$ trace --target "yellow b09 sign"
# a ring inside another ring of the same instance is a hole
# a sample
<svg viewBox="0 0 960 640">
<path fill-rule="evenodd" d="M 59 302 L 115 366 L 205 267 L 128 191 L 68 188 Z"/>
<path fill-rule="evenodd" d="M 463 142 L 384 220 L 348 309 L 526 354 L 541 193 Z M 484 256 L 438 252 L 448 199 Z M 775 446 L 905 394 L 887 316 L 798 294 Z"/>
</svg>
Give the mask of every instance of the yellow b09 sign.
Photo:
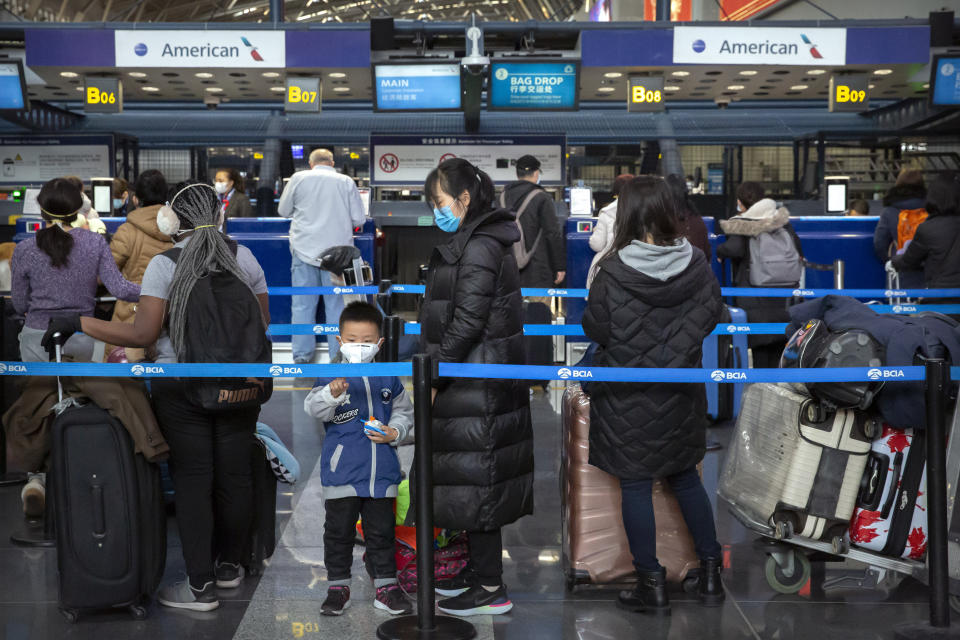
<svg viewBox="0 0 960 640">
<path fill-rule="evenodd" d="M 122 111 L 122 85 L 120 79 L 116 78 L 87 76 L 85 80 L 84 101 L 84 111 L 90 113 L 118 113 Z"/>
<path fill-rule="evenodd" d="M 663 77 L 647 76 L 630 76 L 628 80 L 628 94 L 627 99 L 629 112 L 651 112 L 664 110 L 664 81 Z"/>
<path fill-rule="evenodd" d="M 830 77 L 829 111 L 863 112 L 869 108 L 869 81 L 866 74 L 840 74 Z"/>
<path fill-rule="evenodd" d="M 311 112 L 316 113 L 320 111 L 321 95 L 321 88 L 320 79 L 316 77 L 288 77 L 286 82 L 285 111 L 290 112 Z"/>
</svg>

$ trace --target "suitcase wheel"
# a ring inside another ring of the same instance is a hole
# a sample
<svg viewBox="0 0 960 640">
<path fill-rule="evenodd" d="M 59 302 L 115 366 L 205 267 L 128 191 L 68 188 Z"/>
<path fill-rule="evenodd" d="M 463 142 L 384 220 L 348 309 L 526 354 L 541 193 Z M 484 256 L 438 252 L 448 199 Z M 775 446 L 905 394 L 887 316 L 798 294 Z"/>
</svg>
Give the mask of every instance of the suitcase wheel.
<svg viewBox="0 0 960 640">
<path fill-rule="evenodd" d="M 147 619 L 147 610 L 144 606 L 140 605 L 130 605 L 129 610 L 131 616 L 134 620 L 141 621 Z"/>
<path fill-rule="evenodd" d="M 788 594 L 796 594 L 805 586 L 810 579 L 811 571 L 810 559 L 803 552 L 796 550 L 784 551 L 784 555 L 792 555 L 792 560 L 788 557 L 785 563 L 772 555 L 768 556 L 765 565 L 765 577 L 770 587 L 779 593 Z M 781 563 L 788 565 L 781 567 Z"/>
<path fill-rule="evenodd" d="M 69 624 L 74 624 L 78 621 L 79 617 L 79 611 L 75 609 L 60 608 L 60 612 Z"/>
</svg>

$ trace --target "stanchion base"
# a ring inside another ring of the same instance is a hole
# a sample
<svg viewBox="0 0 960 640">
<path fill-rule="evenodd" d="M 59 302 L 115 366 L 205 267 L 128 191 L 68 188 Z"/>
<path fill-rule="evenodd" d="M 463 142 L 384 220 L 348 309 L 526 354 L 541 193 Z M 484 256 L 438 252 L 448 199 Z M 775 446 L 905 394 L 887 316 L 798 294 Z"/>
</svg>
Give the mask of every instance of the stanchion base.
<svg viewBox="0 0 960 640">
<path fill-rule="evenodd" d="M 27 473 L 9 472 L 8 473 L 0 474 L 0 487 L 18 485 L 26 483 L 28 478 Z"/>
<path fill-rule="evenodd" d="M 44 520 L 28 521 L 28 522 L 25 530 L 15 533 L 10 536 L 11 543 L 17 546 L 39 548 L 56 546 L 56 538 L 46 531 Z"/>
<path fill-rule="evenodd" d="M 377 637 L 381 640 L 470 640 L 476 637 L 477 633 L 473 625 L 466 620 L 447 616 L 435 616 L 435 629 L 427 631 L 418 629 L 418 618 L 415 614 L 388 620 L 380 625 L 377 630 Z"/>
<path fill-rule="evenodd" d="M 896 626 L 894 636 L 896 640 L 921 640 L 960 639 L 960 626 L 951 625 L 950 627 L 934 627 L 930 625 L 929 621 L 920 622 L 906 623 Z"/>
</svg>

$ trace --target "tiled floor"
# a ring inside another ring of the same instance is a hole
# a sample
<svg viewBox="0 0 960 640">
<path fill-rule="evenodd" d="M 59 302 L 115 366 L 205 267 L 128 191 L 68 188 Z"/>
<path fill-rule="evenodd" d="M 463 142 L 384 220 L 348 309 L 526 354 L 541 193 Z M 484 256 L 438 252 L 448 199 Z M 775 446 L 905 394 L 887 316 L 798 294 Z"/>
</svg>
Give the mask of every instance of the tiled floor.
<svg viewBox="0 0 960 640">
<path fill-rule="evenodd" d="M 908 579 L 880 590 L 845 587 L 824 592 L 821 580 L 855 574 L 863 568 L 848 564 L 815 565 L 810 588 L 795 597 L 777 594 L 767 585 L 764 574 L 765 553 L 755 545 L 755 537 L 724 511 L 718 512 L 719 535 L 729 551 L 730 565 L 723 576 L 730 596 L 722 609 L 704 609 L 683 593 L 675 593 L 672 618 L 653 619 L 621 611 L 614 606 L 615 588 L 584 588 L 568 595 L 559 565 L 560 533 L 558 473 L 560 424 L 558 388 L 549 393 L 538 392 L 533 399 L 537 454 L 536 492 L 537 514 L 504 529 L 506 579 L 516 609 L 505 617 L 474 619 L 479 638 L 510 640 L 658 638 L 671 639 L 724 638 L 814 639 L 891 638 L 896 624 L 926 618 L 926 588 Z M 0 488 L 0 640 L 147 638 L 159 640 L 307 638 L 343 640 L 375 637 L 375 628 L 386 616 L 369 605 L 373 592 L 366 579 L 354 578 L 354 606 L 342 619 L 321 618 L 318 607 L 326 590 L 322 558 L 323 507 L 318 475 L 313 473 L 323 435 L 302 411 L 303 390 L 278 390 L 264 410 L 263 420 L 275 428 L 301 462 L 304 478 L 294 487 L 281 485 L 277 520 L 283 534 L 278 548 L 262 578 L 248 580 L 240 589 L 222 594 L 222 608 L 204 615 L 151 607 L 149 619 L 137 623 L 122 611 L 86 615 L 79 624 L 69 625 L 57 612 L 56 551 L 18 548 L 9 543 L 10 532 L 25 526 L 19 510 L 19 488 Z M 169 555 L 165 580 L 180 579 L 184 570 L 176 530 L 171 519 Z M 703 476 L 709 492 L 714 494 L 723 451 L 707 454 Z M 713 429 L 712 435 L 723 442 L 729 438 L 730 427 Z M 359 547 L 355 554 L 355 576 L 362 576 Z M 408 449 L 401 454 L 408 461 L 412 454 Z"/>
</svg>

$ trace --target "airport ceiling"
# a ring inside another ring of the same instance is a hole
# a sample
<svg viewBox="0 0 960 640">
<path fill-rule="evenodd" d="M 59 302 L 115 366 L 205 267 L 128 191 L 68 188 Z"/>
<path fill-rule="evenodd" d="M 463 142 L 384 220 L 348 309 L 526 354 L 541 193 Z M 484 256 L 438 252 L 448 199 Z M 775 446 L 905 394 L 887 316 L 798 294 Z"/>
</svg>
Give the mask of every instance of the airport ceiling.
<svg viewBox="0 0 960 640">
<path fill-rule="evenodd" d="M 286 0 L 285 5 L 286 22 L 344 23 L 368 21 L 373 17 L 390 16 L 396 19 L 437 21 L 462 20 L 475 14 L 484 21 L 564 21 L 579 9 L 582 3 L 577 0 Z M 271 22 L 268 0 L 14 0 L 14 13 L 27 20 L 66 22 Z"/>
</svg>

